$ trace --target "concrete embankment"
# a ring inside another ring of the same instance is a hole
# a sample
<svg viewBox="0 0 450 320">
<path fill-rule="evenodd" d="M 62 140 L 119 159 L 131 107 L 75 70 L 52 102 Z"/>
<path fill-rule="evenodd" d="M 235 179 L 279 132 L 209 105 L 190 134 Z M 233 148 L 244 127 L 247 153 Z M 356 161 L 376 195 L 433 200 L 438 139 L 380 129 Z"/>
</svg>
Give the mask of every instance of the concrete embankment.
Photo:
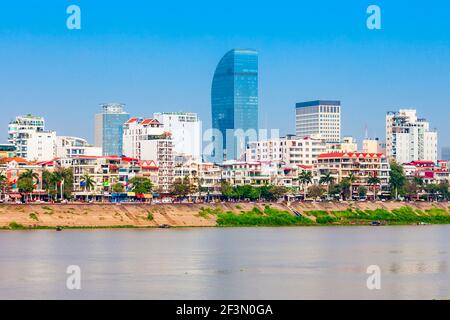
<svg viewBox="0 0 450 320">
<path fill-rule="evenodd" d="M 219 203 L 217 204 L 167 204 L 149 205 L 127 204 L 118 205 L 110 204 L 50 204 L 10 205 L 4 204 L 0 205 L 0 228 L 9 228 L 13 223 L 26 228 L 53 227 L 59 226 L 66 227 L 106 228 L 111 227 L 157 227 L 161 225 L 167 225 L 175 227 L 211 227 L 217 225 L 217 215 L 201 215 L 202 210 L 209 208 L 213 210 L 217 209 L 223 212 L 231 212 L 238 214 L 243 211 L 248 211 L 256 207 L 263 209 L 267 203 Z M 293 203 L 289 208 L 282 204 L 269 204 L 274 208 L 291 212 L 294 210 L 303 214 L 309 211 L 322 210 L 331 212 L 345 210 L 349 208 L 364 210 L 384 209 L 390 211 L 407 205 L 415 209 L 424 211 L 432 208 L 449 209 L 448 203 L 426 203 L 422 202 L 412 203 L 388 202 L 365 202 L 345 203 L 309 202 L 307 203 Z"/>
</svg>

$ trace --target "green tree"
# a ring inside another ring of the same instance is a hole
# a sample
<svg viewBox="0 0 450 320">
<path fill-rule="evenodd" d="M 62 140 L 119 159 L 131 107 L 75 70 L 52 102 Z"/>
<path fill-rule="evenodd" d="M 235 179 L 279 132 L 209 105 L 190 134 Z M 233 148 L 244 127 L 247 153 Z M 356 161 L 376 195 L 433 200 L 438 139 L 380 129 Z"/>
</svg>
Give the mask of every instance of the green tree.
<svg viewBox="0 0 450 320">
<path fill-rule="evenodd" d="M 333 178 L 330 172 L 328 172 L 324 174 L 320 177 L 319 183 L 321 184 L 325 184 L 327 187 L 327 193 L 329 196 L 329 189 L 330 185 L 334 182 L 334 176 Z"/>
<path fill-rule="evenodd" d="M 314 199 L 317 199 L 322 197 L 325 192 L 325 190 L 321 187 L 323 186 L 317 185 L 313 185 L 309 187 L 308 190 L 309 195 Z"/>
<path fill-rule="evenodd" d="M 377 188 L 381 183 L 381 179 L 378 177 L 373 175 L 368 178 L 368 185 L 373 187 L 373 200 L 375 201 L 377 197 Z"/>
<path fill-rule="evenodd" d="M 406 180 L 404 173 L 403 168 L 401 165 L 394 161 L 391 161 L 390 164 L 390 181 L 391 191 L 394 191 L 395 198 L 397 201 L 398 197 L 398 194 L 400 189 L 404 187 Z"/>
<path fill-rule="evenodd" d="M 220 189 L 222 196 L 226 198 L 227 199 L 231 199 L 235 198 L 235 195 L 234 190 L 230 183 L 228 181 L 224 180 L 223 180 L 221 182 L 221 187 Z"/>
<path fill-rule="evenodd" d="M 358 193 L 359 198 L 365 198 L 367 194 L 367 190 L 368 191 L 366 187 L 362 186 L 359 186 L 357 191 Z"/>
<path fill-rule="evenodd" d="M 313 178 L 312 173 L 313 172 L 306 171 L 302 171 L 299 175 L 299 180 L 303 187 L 304 191 L 304 199 L 306 199 L 307 191 L 307 186 L 311 183 Z"/>
<path fill-rule="evenodd" d="M 139 194 L 146 194 L 151 193 L 153 189 L 153 185 L 150 179 L 145 177 L 135 177 L 129 180 L 129 182 L 132 186 L 131 190 L 136 193 Z"/>
<path fill-rule="evenodd" d="M 7 193 L 7 190 L 9 186 L 9 182 L 7 177 L 6 176 L 3 172 L 0 172 L 0 200 L 1 200 L 3 196 Z"/>
<path fill-rule="evenodd" d="M 172 190 L 171 193 L 178 198 L 185 198 L 189 195 L 194 192 L 195 188 L 194 187 L 190 182 L 188 177 L 184 177 L 183 179 L 180 178 L 176 179 L 172 186 Z"/>
<path fill-rule="evenodd" d="M 112 187 L 113 194 L 114 193 L 120 193 L 124 192 L 124 185 L 121 183 L 115 183 Z"/>
<path fill-rule="evenodd" d="M 342 189 L 340 184 L 338 184 L 332 183 L 329 187 L 329 192 L 328 190 L 329 195 L 333 197 L 340 196 L 342 193 Z"/>
<path fill-rule="evenodd" d="M 17 180 L 17 185 L 20 193 L 29 194 L 33 192 L 34 190 L 34 182 L 32 178 L 26 177 L 19 177 L 18 182 Z"/>
<path fill-rule="evenodd" d="M 351 198 L 352 194 L 351 187 L 352 189 L 352 183 L 349 177 L 344 177 L 339 184 L 339 188 L 341 192 L 343 199 L 346 200 L 347 198 Z"/>
</svg>

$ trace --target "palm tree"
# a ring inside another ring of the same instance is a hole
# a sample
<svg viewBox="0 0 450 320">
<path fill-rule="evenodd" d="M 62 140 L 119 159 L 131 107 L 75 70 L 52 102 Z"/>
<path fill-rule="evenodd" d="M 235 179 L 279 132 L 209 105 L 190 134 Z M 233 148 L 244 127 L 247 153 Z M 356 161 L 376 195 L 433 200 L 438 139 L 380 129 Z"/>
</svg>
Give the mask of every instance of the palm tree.
<svg viewBox="0 0 450 320">
<path fill-rule="evenodd" d="M 329 197 L 329 188 L 330 184 L 332 184 L 334 180 L 334 177 L 332 177 L 330 172 L 328 172 L 326 173 L 320 177 L 319 183 L 322 184 L 326 184 L 327 186 L 327 194 Z"/>
<path fill-rule="evenodd" d="M 8 179 L 4 174 L 3 172 L 0 172 L 0 201 L 1 199 L 1 195 L 2 197 L 5 193 L 6 195 L 6 189 L 8 185 Z"/>
<path fill-rule="evenodd" d="M 84 174 L 81 178 L 81 180 L 84 184 L 85 194 L 86 192 L 91 190 L 95 186 L 95 182 L 89 174 Z M 86 200 L 88 200 L 88 195 L 86 194 Z"/>
<path fill-rule="evenodd" d="M 377 186 L 380 185 L 381 181 L 379 177 L 375 176 L 371 176 L 368 178 L 368 182 L 369 186 L 373 186 L 373 199 L 375 202 L 376 198 L 376 194 Z"/>
<path fill-rule="evenodd" d="M 307 185 L 311 183 L 312 181 L 313 175 L 312 177 L 312 172 L 302 171 L 299 175 L 299 180 L 303 186 L 304 192 L 304 200 L 306 199 L 307 187 Z"/>
<path fill-rule="evenodd" d="M 353 200 L 353 182 L 354 184 L 357 180 L 357 177 L 353 174 L 355 173 L 350 173 L 347 178 L 350 185 L 350 199 Z"/>
<path fill-rule="evenodd" d="M 62 172 L 60 171 L 56 171 L 52 173 L 51 177 L 51 181 L 55 186 L 55 200 L 59 199 L 58 198 L 58 184 L 61 184 L 61 190 L 62 188 L 62 184 L 64 180 L 64 176 Z M 61 191 L 61 198 L 63 198 L 62 193 Z"/>
</svg>

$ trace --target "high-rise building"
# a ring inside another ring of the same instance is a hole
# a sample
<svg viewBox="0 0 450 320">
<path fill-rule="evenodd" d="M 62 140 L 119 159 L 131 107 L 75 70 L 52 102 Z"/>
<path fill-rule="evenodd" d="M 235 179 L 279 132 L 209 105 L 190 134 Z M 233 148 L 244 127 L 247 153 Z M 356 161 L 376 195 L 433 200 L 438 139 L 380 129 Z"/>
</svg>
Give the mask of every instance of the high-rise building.
<svg viewBox="0 0 450 320">
<path fill-rule="evenodd" d="M 130 118 L 129 114 L 124 111 L 124 104 L 112 103 L 102 104 L 102 113 L 97 114 L 95 117 L 95 146 L 101 148 L 104 156 L 110 156 L 114 155 L 118 156 L 122 155 L 123 141 L 123 126 Z"/>
<path fill-rule="evenodd" d="M 400 163 L 409 163 L 416 160 L 424 160 L 437 162 L 437 154 L 438 136 L 436 130 L 431 130 L 429 122 L 424 119 L 418 118 L 416 110 L 412 109 L 401 109 L 397 112 L 388 112 L 386 116 L 386 155 Z"/>
<path fill-rule="evenodd" d="M 339 143 L 341 140 L 341 105 L 340 101 L 335 101 L 317 100 L 315 101 L 301 102 L 296 104 L 296 134 L 298 137 L 317 136 L 325 140 L 326 143 Z"/>
<path fill-rule="evenodd" d="M 443 160 L 450 161 L 450 147 L 443 147 L 441 150 L 441 159 Z"/>
<path fill-rule="evenodd" d="M 30 115 L 25 116 L 18 116 L 14 121 L 10 122 L 8 129 L 8 141 L 16 147 L 16 155 L 29 161 L 45 161 L 53 159 L 55 152 L 56 133 L 53 131 L 45 131 L 45 119 L 42 117 Z"/>
<path fill-rule="evenodd" d="M 164 112 L 160 113 L 154 113 L 154 118 L 158 120 L 163 125 L 164 129 L 172 134 L 173 147 L 175 155 L 180 156 L 188 157 L 196 161 L 201 159 L 202 144 L 201 127 L 201 122 L 196 113 L 184 112 Z"/>
<path fill-rule="evenodd" d="M 248 142 L 257 140 L 258 130 L 258 53 L 253 50 L 234 49 L 226 53 L 216 68 L 212 84 L 211 96 L 212 116 L 212 127 L 220 132 L 222 137 L 216 137 L 213 154 L 211 156 L 212 160 L 219 162 L 223 160 L 224 154 L 226 159 L 236 159 L 245 153 L 246 146 Z"/>
<path fill-rule="evenodd" d="M 159 192 L 168 193 L 173 182 L 174 166 L 174 161 L 173 146 L 171 137 L 171 133 L 166 131 L 162 124 L 156 119 L 131 118 L 123 126 L 123 154 L 128 157 L 146 161 L 152 160 L 158 165 L 158 182 Z"/>
</svg>

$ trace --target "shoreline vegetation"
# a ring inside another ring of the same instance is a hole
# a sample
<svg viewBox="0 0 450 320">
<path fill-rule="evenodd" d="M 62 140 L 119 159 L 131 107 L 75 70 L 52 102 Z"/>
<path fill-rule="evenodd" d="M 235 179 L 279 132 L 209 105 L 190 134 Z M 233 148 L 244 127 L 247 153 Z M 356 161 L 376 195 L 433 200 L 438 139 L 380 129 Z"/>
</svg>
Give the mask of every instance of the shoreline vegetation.
<svg viewBox="0 0 450 320">
<path fill-rule="evenodd" d="M 383 225 L 409 225 L 450 224 L 450 207 L 448 202 L 425 203 L 415 202 L 348 202 L 344 203 L 316 202 L 298 202 L 290 204 L 272 203 L 229 202 L 210 204 L 171 204 L 149 205 L 129 204 L 125 205 L 95 204 L 88 205 L 84 204 L 44 205 L 29 204 L 17 205 L 0 204 L 0 230 L 74 229 L 105 229 L 189 227 L 278 227 L 301 226 L 342 226 Z"/>
</svg>

